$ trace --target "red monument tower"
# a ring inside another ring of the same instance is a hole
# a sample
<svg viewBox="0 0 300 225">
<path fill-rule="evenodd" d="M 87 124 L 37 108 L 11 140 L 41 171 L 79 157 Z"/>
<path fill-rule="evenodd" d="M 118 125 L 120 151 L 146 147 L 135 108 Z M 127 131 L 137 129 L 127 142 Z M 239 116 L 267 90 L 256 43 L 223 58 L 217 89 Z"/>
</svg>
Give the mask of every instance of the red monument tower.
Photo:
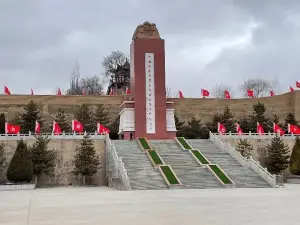
<svg viewBox="0 0 300 225">
<path fill-rule="evenodd" d="M 135 137 L 145 137 L 149 139 L 168 139 L 176 137 L 176 130 L 174 116 L 173 102 L 168 102 L 166 98 L 165 79 L 165 53 L 164 40 L 160 38 L 160 36 L 155 24 L 146 22 L 137 27 L 132 39 L 130 54 L 131 94 L 130 96 L 126 96 L 124 101 L 121 105 L 119 134 L 124 134 L 124 138 L 127 140 L 131 131 Z"/>
</svg>

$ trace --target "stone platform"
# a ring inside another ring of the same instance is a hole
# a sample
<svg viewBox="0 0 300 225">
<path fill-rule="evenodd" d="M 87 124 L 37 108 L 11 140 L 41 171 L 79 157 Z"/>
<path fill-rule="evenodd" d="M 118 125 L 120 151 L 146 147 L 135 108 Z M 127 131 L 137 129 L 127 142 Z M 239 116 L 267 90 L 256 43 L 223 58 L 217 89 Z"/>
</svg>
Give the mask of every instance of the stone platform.
<svg viewBox="0 0 300 225">
<path fill-rule="evenodd" d="M 203 224 L 208 225 L 239 225 L 243 224 L 252 225 L 256 224 L 267 225 L 299 225 L 298 208 L 298 200 L 300 196 L 300 185 L 288 184 L 285 188 L 263 189 L 221 189 L 157 191 L 116 191 L 105 187 L 93 188 L 60 188 L 38 189 L 31 191 L 14 191 L 0 192 L 0 225 L 40 225 L 45 224 L 49 225 L 56 224 L 73 225 L 77 224 L 86 225 L 103 224 L 108 225 L 123 224 L 121 225 L 149 224 L 180 225 L 184 224 L 195 225 Z"/>
</svg>

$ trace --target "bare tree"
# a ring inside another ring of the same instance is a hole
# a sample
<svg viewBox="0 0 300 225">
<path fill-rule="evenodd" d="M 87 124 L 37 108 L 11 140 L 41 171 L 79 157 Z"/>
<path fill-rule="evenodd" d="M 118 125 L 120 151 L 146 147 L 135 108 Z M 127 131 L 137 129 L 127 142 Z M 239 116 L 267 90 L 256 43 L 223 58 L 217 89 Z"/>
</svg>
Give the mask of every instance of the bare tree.
<svg viewBox="0 0 300 225">
<path fill-rule="evenodd" d="M 76 61 L 73 68 L 70 80 L 70 86 L 68 90 L 66 91 L 67 95 L 81 95 L 85 92 L 86 95 L 98 95 L 103 94 L 104 82 L 100 77 L 95 75 L 91 77 L 81 78 L 80 77 L 80 64 Z"/>
<path fill-rule="evenodd" d="M 232 97 L 232 87 L 228 86 L 230 85 L 223 84 L 219 84 L 221 85 L 216 85 L 212 90 L 212 97 L 219 98 L 225 98 L 225 90 L 229 91 L 229 92 L 231 95 Z"/>
<path fill-rule="evenodd" d="M 173 96 L 172 89 L 168 87 L 166 87 L 166 98 L 172 98 Z"/>
<path fill-rule="evenodd" d="M 73 67 L 73 69 L 71 75 L 70 82 L 70 86 L 68 90 L 67 91 L 67 95 L 80 95 L 82 94 L 82 90 L 79 83 L 80 77 L 80 64 L 76 61 Z"/>
<path fill-rule="evenodd" d="M 278 85 L 278 81 L 277 77 L 275 77 L 270 81 L 269 90 L 271 91 L 275 91 L 276 90 Z"/>
<path fill-rule="evenodd" d="M 99 95 L 103 94 L 104 84 L 104 83 L 99 76 L 95 75 L 91 77 L 82 78 L 80 82 L 80 87 L 82 91 L 81 93 L 85 92 L 86 95 Z"/>
<path fill-rule="evenodd" d="M 113 51 L 107 56 L 103 59 L 102 66 L 103 66 L 105 70 L 104 75 L 105 73 L 105 78 L 109 78 L 110 76 L 115 74 L 115 71 L 118 65 L 123 65 L 125 62 L 127 58 L 125 54 L 119 51 Z"/>
<path fill-rule="evenodd" d="M 256 78 L 254 79 L 249 79 L 244 81 L 240 88 L 243 93 L 244 96 L 247 97 L 247 90 L 253 90 L 254 92 L 254 97 L 261 97 L 268 93 L 269 93 L 270 90 L 274 90 L 276 87 L 277 86 L 276 79 L 274 79 L 274 81 L 275 82 L 260 78 Z"/>
</svg>

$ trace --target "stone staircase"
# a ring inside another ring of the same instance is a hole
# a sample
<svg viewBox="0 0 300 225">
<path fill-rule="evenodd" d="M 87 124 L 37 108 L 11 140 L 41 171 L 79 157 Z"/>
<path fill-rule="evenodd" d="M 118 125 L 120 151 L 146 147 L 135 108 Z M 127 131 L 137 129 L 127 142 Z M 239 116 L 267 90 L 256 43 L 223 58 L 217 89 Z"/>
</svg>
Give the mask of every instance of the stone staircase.
<svg viewBox="0 0 300 225">
<path fill-rule="evenodd" d="M 235 182 L 237 188 L 259 188 L 272 187 L 264 180 L 255 172 L 250 168 L 245 168 L 234 159 L 229 153 L 219 150 L 210 140 L 204 139 L 187 139 L 187 142 L 194 148 L 192 149 L 197 149 L 201 151 L 208 160 L 213 164 L 218 164 L 223 171 Z"/>
<path fill-rule="evenodd" d="M 139 146 L 136 141 L 112 140 L 112 142 L 115 147 L 119 157 L 121 157 L 124 164 L 125 169 L 127 170 L 127 174 L 129 178 L 130 184 L 132 190 L 158 189 L 169 189 L 158 169 L 154 168 L 147 156 L 144 152 L 142 152 Z"/>
<path fill-rule="evenodd" d="M 151 147 L 158 152 L 165 164 L 170 165 L 182 184 L 182 188 L 221 188 L 223 187 L 214 175 L 205 167 L 200 166 L 194 158 L 188 152 L 181 149 L 178 144 L 175 140 L 148 140 Z"/>
</svg>

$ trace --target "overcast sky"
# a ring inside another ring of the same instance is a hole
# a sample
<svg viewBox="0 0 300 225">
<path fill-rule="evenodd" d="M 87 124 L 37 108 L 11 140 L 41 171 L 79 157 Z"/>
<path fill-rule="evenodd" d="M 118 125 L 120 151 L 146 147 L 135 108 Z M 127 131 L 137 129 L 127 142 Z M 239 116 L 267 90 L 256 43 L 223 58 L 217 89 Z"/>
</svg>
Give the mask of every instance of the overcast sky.
<svg viewBox="0 0 300 225">
<path fill-rule="evenodd" d="M 70 75 L 75 61 L 81 63 L 81 76 L 89 76 L 104 73 L 101 64 L 102 59 L 112 51 L 119 50 L 128 54 L 132 35 L 137 25 L 147 20 L 156 23 L 161 36 L 166 42 L 166 67 L 167 85 L 174 91 L 182 90 L 185 96 L 196 97 L 200 95 L 200 88 L 211 90 L 216 84 L 225 83 L 237 88 L 245 79 L 258 76 L 270 79 L 277 78 L 280 84 L 280 92 L 288 91 L 290 85 L 294 86 L 296 80 L 300 79 L 300 0 L 294 0 L 124 0 L 86 0 L 0 0 L 0 85 L 6 85 L 10 88 L 12 93 L 30 93 L 30 88 L 34 89 L 37 94 L 53 94 L 57 86 L 67 90 Z"/>
</svg>

